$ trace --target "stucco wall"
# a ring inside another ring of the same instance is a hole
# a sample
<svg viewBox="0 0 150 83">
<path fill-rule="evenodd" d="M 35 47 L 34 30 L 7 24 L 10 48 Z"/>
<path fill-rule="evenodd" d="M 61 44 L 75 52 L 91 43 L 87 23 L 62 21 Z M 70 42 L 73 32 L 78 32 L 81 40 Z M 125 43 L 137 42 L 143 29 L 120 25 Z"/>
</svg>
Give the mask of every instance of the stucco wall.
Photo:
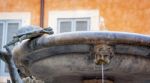
<svg viewBox="0 0 150 83">
<path fill-rule="evenodd" d="M 135 32 L 137 33 L 148 34 L 149 36 L 150 32 L 150 0 L 45 0 L 45 28 L 48 24 L 48 11 L 53 10 L 66 10 L 91 9 L 99 9 L 100 13 L 100 15 L 104 17 L 105 21 L 106 27 L 108 27 L 108 30 L 119 31 Z M 32 17 L 31 20 L 32 24 L 39 25 L 39 23 L 40 15 L 39 17 L 40 11 L 40 0 L 0 0 L 0 12 L 20 12 L 24 11 L 31 12 Z"/>
<path fill-rule="evenodd" d="M 39 22 L 40 16 L 40 0 L 0 0 L 0 13 L 3 12 L 31 12 L 31 20 L 32 24 L 37 25 L 39 25 L 40 21 Z"/>
<path fill-rule="evenodd" d="M 84 9 L 99 9 L 101 16 L 103 16 L 105 20 L 106 27 L 108 27 L 108 30 L 119 31 L 133 32 L 137 33 L 148 34 L 149 36 L 150 32 L 150 0 L 60 0 L 46 0 L 46 11 L 53 10 L 70 10 L 75 9 L 73 10 Z M 46 15 L 45 17 L 47 18 L 47 12 L 44 14 Z M 46 22 L 48 20 L 46 19 L 45 19 Z"/>
</svg>

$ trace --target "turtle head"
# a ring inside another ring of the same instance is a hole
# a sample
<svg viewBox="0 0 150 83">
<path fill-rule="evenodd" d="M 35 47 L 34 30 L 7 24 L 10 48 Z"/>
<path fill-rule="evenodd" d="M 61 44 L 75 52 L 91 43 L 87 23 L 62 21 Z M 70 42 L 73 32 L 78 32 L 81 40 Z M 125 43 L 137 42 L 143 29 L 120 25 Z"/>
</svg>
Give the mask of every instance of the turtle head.
<svg viewBox="0 0 150 83">
<path fill-rule="evenodd" d="M 48 28 L 44 28 L 43 31 L 45 33 L 49 34 L 53 34 L 54 33 L 52 28 L 50 27 L 46 27 Z"/>
</svg>

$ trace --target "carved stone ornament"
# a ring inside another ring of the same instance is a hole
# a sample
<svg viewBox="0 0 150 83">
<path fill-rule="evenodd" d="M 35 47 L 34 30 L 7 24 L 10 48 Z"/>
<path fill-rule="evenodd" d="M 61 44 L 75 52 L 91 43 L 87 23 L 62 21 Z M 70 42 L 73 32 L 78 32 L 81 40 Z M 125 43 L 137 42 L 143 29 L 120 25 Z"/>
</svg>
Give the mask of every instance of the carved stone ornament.
<svg viewBox="0 0 150 83">
<path fill-rule="evenodd" d="M 114 52 L 112 46 L 107 45 L 103 44 L 98 44 L 100 45 L 95 45 L 94 48 L 93 52 L 95 59 L 94 57 L 94 62 L 98 65 L 102 64 L 106 64 L 110 62 L 110 59 L 114 56 Z"/>
</svg>

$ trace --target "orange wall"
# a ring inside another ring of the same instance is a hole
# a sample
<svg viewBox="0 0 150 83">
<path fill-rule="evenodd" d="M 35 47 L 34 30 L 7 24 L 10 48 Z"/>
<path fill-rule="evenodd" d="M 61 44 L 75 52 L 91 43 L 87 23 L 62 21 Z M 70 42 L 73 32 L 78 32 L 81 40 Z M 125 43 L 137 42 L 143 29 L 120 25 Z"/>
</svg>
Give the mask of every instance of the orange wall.
<svg viewBox="0 0 150 83">
<path fill-rule="evenodd" d="M 105 21 L 106 27 L 109 27 L 109 30 L 118 31 L 136 32 L 137 33 L 150 34 L 150 0 L 46 0 L 46 11 L 53 10 L 70 10 L 75 9 L 73 10 L 82 9 L 99 9 L 100 13 L 100 15 L 104 17 Z M 46 19 L 47 17 L 47 11 L 46 13 Z M 47 22 L 47 19 L 46 20 Z"/>
<path fill-rule="evenodd" d="M 31 12 L 31 18 L 32 16 L 31 20 L 32 24 L 37 25 L 39 25 L 40 21 L 39 22 L 40 16 L 40 0 L 0 0 L 0 12 Z"/>
<path fill-rule="evenodd" d="M 48 11 L 53 10 L 69 10 L 88 9 L 99 9 L 100 13 L 100 15 L 104 17 L 105 21 L 106 27 L 109 27 L 108 30 L 115 31 L 122 31 L 139 33 L 146 34 L 150 35 L 150 0 L 45 0 L 45 27 L 47 26 L 48 16 Z M 39 17 L 40 9 L 40 0 L 0 0 L 0 12 L 10 12 L 17 11 L 21 12 L 24 11 L 31 12 L 32 14 L 32 24 L 40 25 L 39 24 L 40 15 Z"/>
</svg>

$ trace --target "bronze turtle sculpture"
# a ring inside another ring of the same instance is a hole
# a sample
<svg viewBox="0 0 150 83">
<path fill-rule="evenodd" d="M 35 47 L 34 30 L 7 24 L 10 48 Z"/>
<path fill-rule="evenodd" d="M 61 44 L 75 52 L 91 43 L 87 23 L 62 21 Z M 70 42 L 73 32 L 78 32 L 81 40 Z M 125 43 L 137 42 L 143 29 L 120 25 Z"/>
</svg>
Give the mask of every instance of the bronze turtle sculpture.
<svg viewBox="0 0 150 83">
<path fill-rule="evenodd" d="M 52 34 L 54 33 L 51 27 L 45 28 L 37 27 L 39 26 L 29 25 L 31 26 L 26 26 L 19 29 L 13 37 L 13 40 L 5 45 L 4 48 L 6 49 L 7 53 L 7 54 L 6 54 L 2 52 L 0 52 L 0 59 L 1 59 L 6 62 L 9 66 L 8 65 L 9 69 L 9 72 L 11 76 L 12 82 L 15 83 L 22 83 L 22 81 L 20 77 L 21 73 L 22 72 L 18 72 L 19 69 L 17 69 L 15 64 L 13 60 L 11 50 L 9 48 L 10 45 L 14 45 L 15 43 L 20 42 L 26 39 L 31 39 L 36 38 L 44 34 Z M 7 55 L 8 53 L 10 55 Z"/>
<path fill-rule="evenodd" d="M 51 27 L 46 28 L 42 28 L 38 26 L 31 25 L 29 26 L 25 26 L 19 29 L 13 37 L 13 40 L 4 46 L 4 47 L 8 46 L 13 45 L 18 42 L 21 42 L 22 40 L 35 38 L 40 36 L 44 34 L 53 34 L 54 33 Z"/>
</svg>

